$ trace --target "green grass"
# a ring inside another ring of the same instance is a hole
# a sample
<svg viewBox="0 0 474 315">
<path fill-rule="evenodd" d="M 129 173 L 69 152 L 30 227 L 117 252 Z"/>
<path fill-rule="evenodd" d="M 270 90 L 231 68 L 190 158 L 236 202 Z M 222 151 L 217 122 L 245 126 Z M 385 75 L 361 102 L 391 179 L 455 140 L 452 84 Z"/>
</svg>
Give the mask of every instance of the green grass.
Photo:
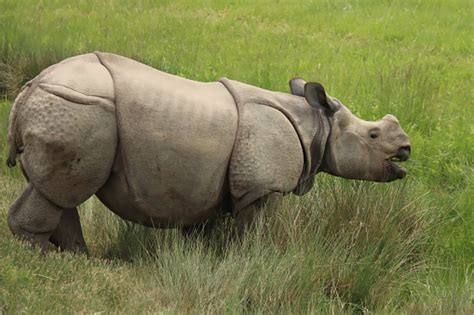
<svg viewBox="0 0 474 315">
<path fill-rule="evenodd" d="M 474 130 L 472 95 L 472 7 L 471 1 L 312 1 L 143 1 L 135 6 L 128 1 L 0 1 L 0 91 L 5 99 L 0 105 L 0 154 L 6 159 L 6 128 L 11 99 L 22 85 L 49 65 L 69 56 L 97 50 L 113 52 L 137 59 L 160 69 L 196 80 L 209 81 L 225 76 L 273 90 L 288 91 L 287 83 L 294 75 L 321 82 L 328 91 L 364 119 L 378 119 L 388 112 L 396 115 L 411 138 L 413 151 L 407 180 L 389 184 L 362 183 L 319 175 L 314 190 L 304 198 L 289 196 L 278 208 L 268 207 L 253 232 L 241 243 L 232 239 L 230 219 L 222 220 L 209 235 L 186 239 L 177 231 L 154 230 L 123 222 L 107 210 L 95 199 L 89 200 L 80 210 L 85 237 L 92 254 L 90 258 L 55 252 L 45 257 L 11 237 L 6 222 L 7 209 L 25 185 L 18 168 L 10 170 L 2 163 L 0 167 L 0 313 L 143 312 L 186 313 L 336 313 L 370 312 L 384 314 L 473 314 L 474 285 L 472 270 L 474 258 L 473 152 Z"/>
</svg>

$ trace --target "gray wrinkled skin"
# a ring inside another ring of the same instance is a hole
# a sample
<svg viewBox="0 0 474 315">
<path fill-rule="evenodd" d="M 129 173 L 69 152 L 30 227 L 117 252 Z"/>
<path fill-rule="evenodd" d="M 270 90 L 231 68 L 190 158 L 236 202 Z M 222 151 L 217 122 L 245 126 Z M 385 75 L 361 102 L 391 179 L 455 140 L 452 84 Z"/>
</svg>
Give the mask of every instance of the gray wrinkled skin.
<svg viewBox="0 0 474 315">
<path fill-rule="evenodd" d="M 94 53 L 72 57 L 46 69 L 37 77 L 25 85 L 16 100 L 10 114 L 8 136 L 10 152 L 7 162 L 11 168 L 18 161 L 29 184 L 9 209 L 8 222 L 11 232 L 46 252 L 49 241 L 63 250 L 83 253 L 87 252 L 76 207 L 95 194 L 109 209 L 125 219 L 154 227 L 177 227 L 189 229 L 209 221 L 224 212 L 231 212 L 241 230 L 248 226 L 261 205 L 291 192 L 302 196 L 312 189 L 317 173 L 322 171 L 343 178 L 387 182 L 403 178 L 407 172 L 393 161 L 409 159 L 410 142 L 395 116 L 388 115 L 376 122 L 365 121 L 355 116 L 336 99 L 327 95 L 322 85 L 297 78 L 290 80 L 291 94 L 270 91 L 223 78 L 219 82 L 203 83 L 189 80 L 159 71 L 127 58 L 107 53 Z"/>
</svg>

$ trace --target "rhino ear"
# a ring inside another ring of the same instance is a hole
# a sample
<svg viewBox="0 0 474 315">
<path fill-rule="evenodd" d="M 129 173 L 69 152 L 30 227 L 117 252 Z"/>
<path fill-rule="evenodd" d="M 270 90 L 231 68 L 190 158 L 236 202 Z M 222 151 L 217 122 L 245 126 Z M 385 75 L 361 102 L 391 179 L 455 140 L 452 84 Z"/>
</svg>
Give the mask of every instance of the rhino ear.
<svg viewBox="0 0 474 315">
<path fill-rule="evenodd" d="M 323 86 L 319 83 L 314 82 L 310 82 L 305 84 L 304 89 L 304 95 L 307 101 L 311 106 L 316 108 L 321 107 L 331 112 L 334 112 L 338 109 L 328 99 L 327 95 Z"/>
<path fill-rule="evenodd" d="M 304 91 L 304 89 L 306 82 L 304 79 L 297 77 L 295 77 L 289 81 L 290 91 L 291 89 L 291 94 L 298 96 L 304 97 L 305 96 Z"/>
</svg>

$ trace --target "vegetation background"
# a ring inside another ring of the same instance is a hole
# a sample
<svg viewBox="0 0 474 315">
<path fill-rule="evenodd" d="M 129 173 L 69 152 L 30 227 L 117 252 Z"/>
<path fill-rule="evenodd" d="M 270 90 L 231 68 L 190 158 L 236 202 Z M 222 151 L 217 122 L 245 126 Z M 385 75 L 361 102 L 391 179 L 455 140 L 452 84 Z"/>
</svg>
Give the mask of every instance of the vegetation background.
<svg viewBox="0 0 474 315">
<path fill-rule="evenodd" d="M 170 313 L 281 313 L 474 314 L 473 264 L 474 260 L 473 178 L 474 134 L 472 94 L 473 80 L 473 2 L 468 0 L 250 1 L 132 1 L 0 0 L 0 154 L 6 159 L 6 129 L 11 102 L 21 86 L 44 68 L 67 57 L 96 50 L 118 53 L 141 61 L 162 70 L 197 80 L 212 81 L 224 76 L 273 90 L 288 91 L 287 81 L 295 75 L 320 82 L 359 116 L 373 121 L 388 113 L 396 115 L 411 138 L 413 150 L 407 180 L 386 184 L 350 181 L 319 174 L 313 191 L 301 199 L 290 195 L 277 209 L 269 207 L 255 229 L 241 243 L 234 240 L 229 232 L 233 221 L 224 218 L 209 235 L 186 238 L 177 231 L 152 230 L 122 221 L 93 198 L 82 206 L 80 212 L 91 257 L 53 252 L 45 257 L 11 237 L 6 222 L 7 210 L 26 183 L 18 170 L 0 166 L 0 313 L 120 313 L 143 312 Z"/>
</svg>

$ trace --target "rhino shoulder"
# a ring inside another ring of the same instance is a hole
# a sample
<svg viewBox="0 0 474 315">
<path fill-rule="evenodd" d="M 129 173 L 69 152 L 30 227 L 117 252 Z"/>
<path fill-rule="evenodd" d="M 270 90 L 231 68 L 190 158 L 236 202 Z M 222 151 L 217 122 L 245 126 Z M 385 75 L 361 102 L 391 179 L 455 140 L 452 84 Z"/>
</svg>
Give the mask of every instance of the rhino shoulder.
<svg viewBox="0 0 474 315">
<path fill-rule="evenodd" d="M 234 201 L 234 210 L 237 211 L 258 199 L 271 192 L 289 192 L 295 188 L 301 175 L 304 164 L 304 155 L 302 146 L 295 128 L 283 113 L 272 107 L 257 103 L 248 103 L 240 107 L 240 114 L 239 125 L 236 142 L 230 164 L 229 176 L 231 193 Z"/>
</svg>

